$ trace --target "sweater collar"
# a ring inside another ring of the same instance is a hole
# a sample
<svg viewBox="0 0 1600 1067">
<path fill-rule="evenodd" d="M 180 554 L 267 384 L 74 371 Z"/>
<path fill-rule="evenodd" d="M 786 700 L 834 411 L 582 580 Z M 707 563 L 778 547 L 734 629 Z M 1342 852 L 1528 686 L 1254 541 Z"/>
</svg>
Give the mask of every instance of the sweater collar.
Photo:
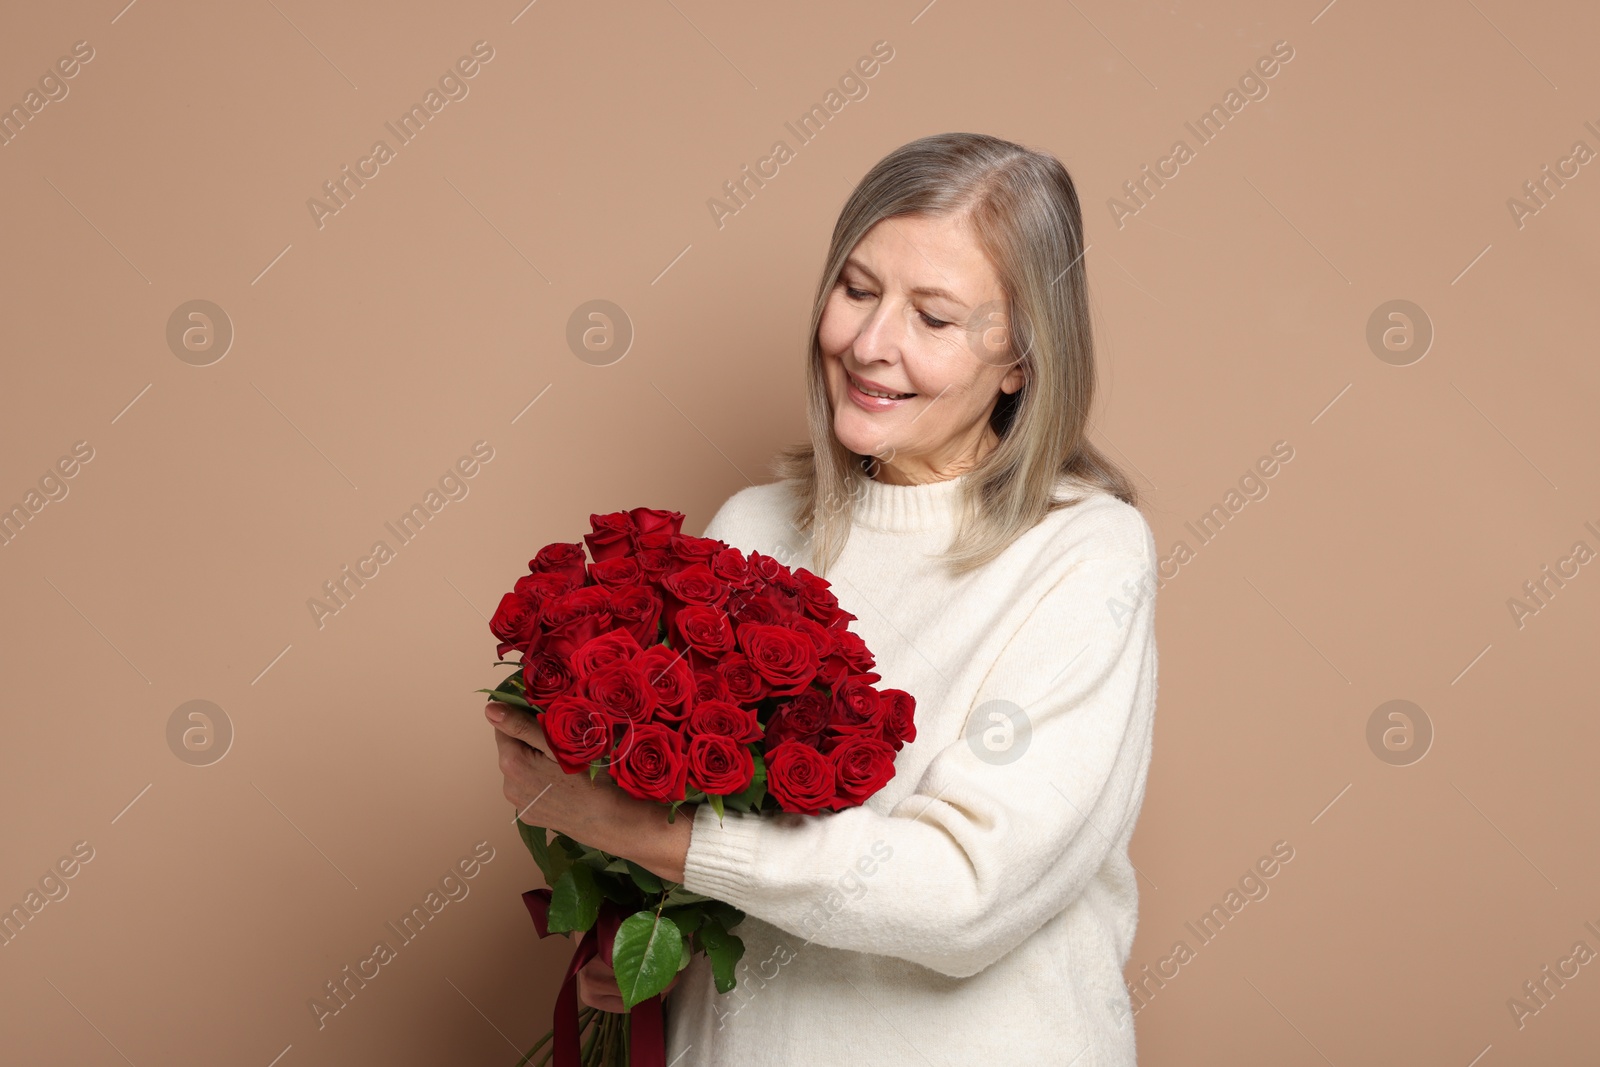
<svg viewBox="0 0 1600 1067">
<path fill-rule="evenodd" d="M 938 481 L 908 485 L 891 484 L 864 477 L 858 489 L 854 515 L 856 524 L 875 529 L 891 531 L 912 531 L 952 525 L 957 518 L 964 484 L 969 480 L 970 474 L 964 474 Z"/>
</svg>

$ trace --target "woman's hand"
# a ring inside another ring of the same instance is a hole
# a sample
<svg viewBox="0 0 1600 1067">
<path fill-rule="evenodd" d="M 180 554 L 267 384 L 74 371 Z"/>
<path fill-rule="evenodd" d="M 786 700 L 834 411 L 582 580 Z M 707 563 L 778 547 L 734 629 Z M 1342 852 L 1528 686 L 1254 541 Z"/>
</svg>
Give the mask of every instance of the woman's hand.
<svg viewBox="0 0 1600 1067">
<path fill-rule="evenodd" d="M 605 964 L 597 954 L 581 968 L 577 975 L 578 995 L 580 1002 L 603 1011 L 625 1014 L 629 1011 L 625 1006 L 612 966 Z M 682 972 L 680 970 L 661 993 L 662 998 L 675 986 Z"/>
<path fill-rule="evenodd" d="M 665 804 L 633 798 L 604 775 L 591 780 L 587 774 L 566 774 L 553 756 L 544 732 L 530 712 L 492 699 L 484 710 L 494 727 L 505 796 L 525 824 L 548 828 L 612 855 L 629 859 L 669 882 L 682 883 L 696 808 L 685 804 L 669 824 Z"/>
<path fill-rule="evenodd" d="M 585 774 L 567 774 L 554 757 L 542 729 L 528 712 L 500 701 L 489 700 L 484 711 L 497 730 L 495 734 L 505 798 L 512 803 L 526 825 L 547 827 L 601 849 L 606 847 L 593 839 L 592 828 L 608 821 L 620 800 L 631 800 L 607 777 L 590 778 Z"/>
</svg>

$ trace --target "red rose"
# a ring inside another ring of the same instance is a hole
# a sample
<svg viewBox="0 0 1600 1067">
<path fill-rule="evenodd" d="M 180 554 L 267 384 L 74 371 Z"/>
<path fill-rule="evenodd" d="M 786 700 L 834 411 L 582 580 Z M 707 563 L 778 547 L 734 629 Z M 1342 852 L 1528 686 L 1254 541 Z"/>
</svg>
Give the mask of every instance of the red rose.
<svg viewBox="0 0 1600 1067">
<path fill-rule="evenodd" d="M 536 634 L 528 649 L 529 654 L 546 652 L 565 661 L 579 648 L 591 640 L 602 635 L 610 629 L 611 621 L 607 614 L 583 614 L 558 625 L 551 626 L 545 633 Z"/>
<path fill-rule="evenodd" d="M 569 690 L 576 680 L 564 660 L 546 652 L 542 652 L 525 661 L 522 672 L 525 695 L 531 704 L 542 705 Z"/>
<path fill-rule="evenodd" d="M 856 616 L 842 610 L 835 595 L 825 580 L 804 568 L 796 568 L 793 573 L 799 584 L 799 594 L 803 610 L 812 618 L 825 626 L 831 627 L 842 621 L 854 620 Z"/>
<path fill-rule="evenodd" d="M 611 590 L 610 613 L 613 620 L 631 633 L 637 643 L 643 648 L 657 644 L 660 640 L 659 625 L 663 604 L 659 596 L 643 585 L 634 585 Z"/>
<path fill-rule="evenodd" d="M 575 587 L 584 583 L 585 561 L 582 545 L 578 543 L 558 543 L 545 545 L 529 563 L 529 573 L 548 573 L 562 576 Z"/>
<path fill-rule="evenodd" d="M 861 735 L 849 735 L 831 742 L 827 755 L 835 772 L 835 795 L 832 802 L 836 808 L 858 806 L 884 786 L 895 774 L 894 762 L 895 750 L 881 738 Z"/>
<path fill-rule="evenodd" d="M 838 652 L 859 674 L 869 671 L 875 666 L 875 659 L 860 636 L 841 624 L 831 628 Z"/>
<path fill-rule="evenodd" d="M 552 700 L 538 720 L 561 767 L 568 773 L 576 773 L 585 769 L 594 760 L 605 756 L 611 749 L 614 721 L 602 707 L 585 698 L 573 696 L 559 696 Z"/>
<path fill-rule="evenodd" d="M 729 614 L 738 625 L 769 624 L 781 624 L 787 620 L 788 614 L 766 591 L 766 586 L 760 589 L 746 592 L 736 598 L 730 598 L 728 605 Z"/>
<path fill-rule="evenodd" d="M 692 648 L 714 658 L 731 650 L 733 646 L 733 631 L 725 614 L 720 608 L 704 605 L 690 604 L 678 610 L 674 617 L 673 625 L 686 643 Z"/>
<path fill-rule="evenodd" d="M 609 612 L 610 593 L 601 586 L 584 586 L 569 591 L 547 602 L 544 611 L 544 623 L 552 627 L 567 622 L 584 615 L 605 615 Z"/>
<path fill-rule="evenodd" d="M 733 696 L 722 674 L 713 668 L 694 670 L 695 701 L 708 700 L 732 700 Z"/>
<path fill-rule="evenodd" d="M 815 647 L 805 635 L 784 626 L 754 624 L 740 626 L 738 633 L 738 642 L 754 669 L 771 687 L 772 695 L 783 696 L 797 694 L 807 688 L 816 674 L 820 663 Z"/>
<path fill-rule="evenodd" d="M 596 668 L 584 679 L 585 695 L 608 711 L 619 721 L 647 722 L 657 707 L 657 697 L 641 669 L 634 662 L 616 661 Z"/>
<path fill-rule="evenodd" d="M 716 662 L 714 669 L 721 676 L 731 698 L 742 703 L 754 703 L 768 696 L 768 686 L 759 674 L 753 669 L 746 656 L 741 653 L 728 653 Z"/>
<path fill-rule="evenodd" d="M 836 651 L 834 632 L 810 618 L 798 616 L 789 623 L 791 628 L 807 637 L 816 649 L 819 662 Z"/>
<path fill-rule="evenodd" d="M 750 572 L 748 564 L 741 552 L 734 548 L 722 546 L 711 557 L 708 564 L 713 574 L 732 587 L 742 588 L 750 579 Z"/>
<path fill-rule="evenodd" d="M 916 739 L 916 731 L 914 721 L 914 698 L 907 692 L 897 689 L 885 689 L 880 691 L 880 696 L 889 709 L 884 718 L 884 739 L 896 750 Z"/>
<path fill-rule="evenodd" d="M 781 743 L 768 755 L 766 761 L 767 777 L 766 788 L 774 797 L 783 811 L 815 815 L 831 803 L 835 793 L 835 774 L 831 760 L 816 749 L 799 741 L 788 740 Z"/>
<path fill-rule="evenodd" d="M 883 718 L 887 710 L 880 693 L 871 685 L 881 677 L 873 673 L 850 675 L 834 691 L 829 725 L 834 731 L 876 734 L 881 733 Z"/>
<path fill-rule="evenodd" d="M 664 549 L 641 549 L 636 556 L 646 579 L 652 582 L 660 582 L 668 572 L 672 569 L 674 561 L 668 550 Z"/>
<path fill-rule="evenodd" d="M 815 747 L 829 722 L 829 700 L 816 690 L 809 690 L 779 705 L 766 727 L 764 749 L 769 752 L 783 741 L 796 740 Z"/>
<path fill-rule="evenodd" d="M 521 577 L 514 583 L 514 591 L 541 604 L 548 602 L 584 585 L 584 572 L 580 569 L 575 573 L 569 570 L 534 572 Z"/>
<path fill-rule="evenodd" d="M 592 532 L 584 535 L 584 542 L 588 545 L 590 553 L 596 562 L 634 554 L 633 538 L 634 532 L 631 520 L 625 511 L 602 515 L 590 514 Z"/>
<path fill-rule="evenodd" d="M 569 660 L 572 670 L 579 680 L 585 679 L 591 674 L 602 667 L 621 662 L 629 662 L 643 650 L 627 629 L 614 629 L 597 636 L 586 642 L 571 653 Z"/>
<path fill-rule="evenodd" d="M 750 786 L 754 775 L 753 757 L 747 747 L 726 736 L 718 734 L 703 734 L 691 738 L 688 751 L 688 783 L 709 795 L 727 796 L 741 793 Z"/>
<path fill-rule="evenodd" d="M 646 649 L 634 660 L 634 664 L 642 671 L 657 697 L 657 719 L 674 722 L 682 719 L 695 699 L 696 682 L 689 666 L 680 655 L 664 645 L 656 644 Z"/>
<path fill-rule="evenodd" d="M 588 565 L 588 576 L 601 586 L 612 589 L 622 586 L 636 584 L 642 576 L 642 568 L 635 557 L 620 556 Z"/>
<path fill-rule="evenodd" d="M 669 802 L 684 798 L 687 775 L 687 760 L 681 735 L 667 726 L 657 723 L 634 724 L 628 727 L 609 769 L 612 776 L 620 787 L 636 798 Z"/>
<path fill-rule="evenodd" d="M 634 528 L 641 537 L 663 533 L 671 535 L 677 535 L 685 518 L 685 514 L 670 510 L 642 508 L 632 508 L 628 514 Z"/>
<path fill-rule="evenodd" d="M 663 586 L 685 604 L 697 604 L 720 606 L 726 598 L 728 591 L 727 587 L 702 561 L 689 565 L 662 579 Z"/>
<path fill-rule="evenodd" d="M 716 555 L 726 549 L 725 543 L 718 540 L 680 534 L 672 539 L 669 549 L 675 557 L 688 563 L 699 562 L 709 564 Z"/>
<path fill-rule="evenodd" d="M 761 740 L 763 733 L 754 710 L 740 707 L 735 704 L 718 700 L 699 701 L 689 714 L 684 728 L 691 735 L 715 734 L 725 736 L 737 742 L 743 743 Z"/>
<path fill-rule="evenodd" d="M 637 551 L 641 553 L 647 550 L 664 550 L 670 553 L 673 545 L 677 540 L 677 535 L 664 530 L 652 533 L 636 532 L 634 540 L 637 547 Z"/>
<path fill-rule="evenodd" d="M 516 592 L 511 592 L 504 595 L 490 623 L 491 632 L 500 640 L 497 655 L 503 658 L 506 652 L 514 648 L 523 648 L 528 644 L 537 626 L 539 618 L 539 606 L 536 602 Z"/>
</svg>

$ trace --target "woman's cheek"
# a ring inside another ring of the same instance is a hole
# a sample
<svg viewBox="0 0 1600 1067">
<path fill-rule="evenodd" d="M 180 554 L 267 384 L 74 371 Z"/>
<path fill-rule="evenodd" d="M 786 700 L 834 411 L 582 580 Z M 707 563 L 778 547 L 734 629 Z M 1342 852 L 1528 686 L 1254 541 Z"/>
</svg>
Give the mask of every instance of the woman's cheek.
<svg viewBox="0 0 1600 1067">
<path fill-rule="evenodd" d="M 861 317 L 859 311 L 848 304 L 840 291 L 836 291 L 825 304 L 818 326 L 818 340 L 824 354 L 830 356 L 838 355 L 850 346 L 859 329 Z"/>
</svg>

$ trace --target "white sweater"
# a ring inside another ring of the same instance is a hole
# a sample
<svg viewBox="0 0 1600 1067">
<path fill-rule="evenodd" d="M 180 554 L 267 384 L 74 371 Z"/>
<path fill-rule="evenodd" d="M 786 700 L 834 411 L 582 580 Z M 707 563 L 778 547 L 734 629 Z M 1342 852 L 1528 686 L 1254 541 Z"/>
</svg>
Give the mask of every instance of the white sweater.
<svg viewBox="0 0 1600 1067">
<path fill-rule="evenodd" d="M 955 528 L 958 478 L 914 487 L 869 483 L 843 553 L 826 578 L 876 658 L 881 688 L 902 688 L 916 698 L 916 739 L 898 752 L 895 777 L 862 807 L 817 816 L 728 814 L 722 824 L 707 804 L 695 814 L 684 883 L 689 890 L 730 902 L 748 916 L 734 929 L 746 946 L 734 992 L 716 994 L 708 959 L 696 957 L 666 1000 L 667 1061 L 672 1067 L 790 1065 L 1058 1065 L 1116 1067 L 1135 1064 L 1134 1024 L 1122 975 L 1135 933 L 1138 891 L 1127 848 L 1143 798 L 1150 757 L 1157 676 L 1152 578 L 1157 558 L 1153 536 L 1139 510 L 1098 489 L 1083 504 L 1053 513 L 986 566 L 956 581 L 940 571 L 938 559 Z M 809 568 L 809 544 L 788 521 L 789 483 L 780 482 L 741 489 L 719 509 L 704 535 Z"/>
</svg>

